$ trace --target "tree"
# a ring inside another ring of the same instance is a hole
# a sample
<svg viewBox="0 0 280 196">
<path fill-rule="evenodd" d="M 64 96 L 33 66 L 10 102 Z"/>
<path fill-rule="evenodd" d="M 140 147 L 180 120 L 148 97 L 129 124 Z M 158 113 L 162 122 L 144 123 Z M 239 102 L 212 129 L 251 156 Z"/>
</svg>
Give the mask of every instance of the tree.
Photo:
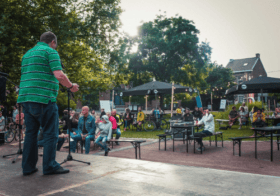
<svg viewBox="0 0 280 196">
<path fill-rule="evenodd" d="M 199 32 L 195 27 L 193 22 L 179 16 L 168 18 L 160 14 L 154 21 L 145 23 L 139 28 L 139 32 L 136 41 L 138 45 L 138 50 L 131 60 L 135 60 L 139 62 L 138 65 L 137 70 L 146 71 L 152 74 L 154 78 L 158 81 L 181 83 L 185 85 L 193 86 L 202 81 L 201 73 L 205 72 L 204 66 L 210 61 L 211 49 L 208 43 L 204 42 L 199 44 L 198 36 Z"/>
<path fill-rule="evenodd" d="M 112 82 L 111 77 L 104 68 L 110 65 L 110 55 L 114 47 L 118 45 L 118 29 L 120 25 L 119 17 L 121 10 L 119 4 L 119 0 L 98 0 L 100 1 L 87 0 L 83 1 L 73 0 L 2 0 L 0 8 L 0 61 L 3 65 L 3 72 L 9 73 L 9 79 L 18 84 L 20 83 L 21 60 L 22 56 L 38 42 L 41 34 L 47 31 L 52 31 L 58 36 L 58 51 L 66 67 L 65 71 L 69 77 L 71 81 L 77 82 L 81 86 L 85 86 L 93 89 L 104 90 L 108 89 Z M 16 96 L 13 89 L 13 85 L 7 83 L 7 89 L 11 91 L 8 97 L 9 102 L 15 102 Z M 87 88 L 81 88 L 75 99 L 81 98 L 83 94 L 89 93 Z M 115 82 L 123 82 L 122 71 L 114 79 Z"/>
<path fill-rule="evenodd" d="M 215 63 L 211 63 L 208 68 L 209 71 L 206 80 L 207 86 L 203 90 L 209 94 L 212 92 L 214 95 L 214 96 L 218 97 L 225 96 L 225 91 L 233 86 L 235 78 L 234 78 L 232 70 L 228 68 L 226 68 L 221 65 L 219 65 Z"/>
</svg>

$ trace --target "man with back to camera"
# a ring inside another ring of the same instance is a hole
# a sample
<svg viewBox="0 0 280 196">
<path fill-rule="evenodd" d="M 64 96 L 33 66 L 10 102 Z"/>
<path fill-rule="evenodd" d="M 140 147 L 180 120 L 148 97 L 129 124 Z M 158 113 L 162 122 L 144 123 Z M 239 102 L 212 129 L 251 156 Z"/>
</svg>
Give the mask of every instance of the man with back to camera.
<svg viewBox="0 0 280 196">
<path fill-rule="evenodd" d="M 37 137 L 40 126 L 43 128 L 44 145 L 43 168 L 43 173 L 44 175 L 69 173 L 69 170 L 61 167 L 60 164 L 55 161 L 56 153 L 56 144 L 58 140 L 58 108 L 56 102 L 60 83 L 64 86 L 70 89 L 71 92 L 77 92 L 80 85 L 71 83 L 65 74 L 63 73 L 59 55 L 55 49 L 57 48 L 57 39 L 55 34 L 51 32 L 46 32 L 41 35 L 40 40 L 35 47 L 26 52 L 22 59 L 21 68 L 21 77 L 19 94 L 17 102 L 22 104 L 26 126 L 25 140 L 23 149 L 22 162 L 23 175 L 29 175 L 39 171 L 36 167 L 38 159 Z"/>
</svg>

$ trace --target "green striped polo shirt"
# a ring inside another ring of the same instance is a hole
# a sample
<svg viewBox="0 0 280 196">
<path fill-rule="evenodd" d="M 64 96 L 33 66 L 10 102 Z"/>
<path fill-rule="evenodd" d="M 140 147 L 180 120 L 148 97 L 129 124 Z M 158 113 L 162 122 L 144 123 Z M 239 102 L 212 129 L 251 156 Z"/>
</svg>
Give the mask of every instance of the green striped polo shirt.
<svg viewBox="0 0 280 196">
<path fill-rule="evenodd" d="M 49 45 L 43 42 L 38 42 L 36 46 L 28 51 L 22 58 L 21 69 L 21 73 L 20 88 L 17 103 L 29 102 L 33 102 L 47 104 L 51 99 L 51 102 L 55 102 L 58 94 L 59 86 L 59 82 L 54 75 L 52 71 L 62 70 L 60 59 L 58 52 L 50 47 Z"/>
</svg>

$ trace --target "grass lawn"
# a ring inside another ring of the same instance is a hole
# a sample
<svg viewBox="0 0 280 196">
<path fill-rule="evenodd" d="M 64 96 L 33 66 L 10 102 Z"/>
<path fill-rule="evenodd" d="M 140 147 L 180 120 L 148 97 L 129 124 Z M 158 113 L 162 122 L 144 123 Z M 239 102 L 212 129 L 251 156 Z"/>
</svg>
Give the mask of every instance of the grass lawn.
<svg viewBox="0 0 280 196">
<path fill-rule="evenodd" d="M 223 132 L 223 139 L 224 141 L 228 140 L 229 141 L 233 141 L 227 138 L 236 137 L 249 136 L 253 135 L 254 131 L 250 129 L 252 127 L 248 126 L 249 127 L 243 126 L 241 130 L 237 129 L 239 128 L 239 125 L 233 125 L 231 129 L 225 130 L 219 130 L 218 125 L 218 123 L 215 123 L 215 131 L 218 132 Z M 128 130 L 124 132 L 123 130 L 123 126 L 121 126 L 121 130 L 122 134 L 121 137 L 128 138 L 141 138 L 158 139 L 158 134 L 163 134 L 164 132 L 164 130 L 158 131 L 159 130 L 148 132 L 144 131 L 140 132 L 136 132 L 136 129 Z M 258 141 L 266 141 L 269 139 L 267 138 L 259 138 Z M 251 139 L 247 139 L 244 141 L 254 141 L 255 139 L 253 138 Z M 211 138 L 212 141 L 216 139 L 215 138 L 213 135 Z M 228 126 L 225 124 L 221 124 L 221 126 Z M 208 141 L 208 137 L 207 137 L 203 139 Z M 274 137 L 274 141 L 275 140 L 278 138 Z M 202 129 L 198 130 L 201 131 L 202 131 Z"/>
</svg>

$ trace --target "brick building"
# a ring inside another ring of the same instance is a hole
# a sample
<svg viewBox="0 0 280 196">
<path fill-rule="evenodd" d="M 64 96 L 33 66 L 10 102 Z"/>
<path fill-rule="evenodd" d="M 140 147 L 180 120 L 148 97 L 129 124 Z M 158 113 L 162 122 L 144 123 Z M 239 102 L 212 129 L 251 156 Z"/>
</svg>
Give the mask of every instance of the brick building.
<svg viewBox="0 0 280 196">
<path fill-rule="evenodd" d="M 238 59 L 230 59 L 230 60 L 226 67 L 232 69 L 234 75 L 236 79 L 236 83 L 239 84 L 245 81 L 251 80 L 252 78 L 261 77 L 259 76 L 266 77 L 267 77 L 267 74 L 263 64 L 260 58 L 260 54 L 258 52 L 255 57 L 250 58 Z M 247 95 L 235 95 L 234 99 L 236 100 L 237 98 L 238 102 L 243 102 L 244 98 L 248 97 L 252 97 L 256 100 L 260 100 L 260 93 L 258 93 L 252 94 L 254 93 Z M 265 98 L 266 101 L 268 95 L 265 93 L 263 95 Z"/>
</svg>

